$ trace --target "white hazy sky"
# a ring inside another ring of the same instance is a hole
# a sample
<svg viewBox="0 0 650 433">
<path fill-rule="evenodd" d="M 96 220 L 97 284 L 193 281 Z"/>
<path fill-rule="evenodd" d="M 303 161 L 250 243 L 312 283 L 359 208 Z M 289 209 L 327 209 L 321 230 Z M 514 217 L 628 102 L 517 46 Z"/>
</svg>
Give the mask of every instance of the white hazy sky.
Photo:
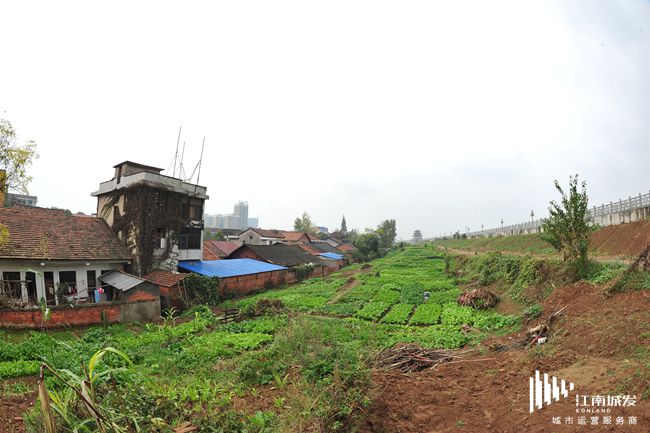
<svg viewBox="0 0 650 433">
<path fill-rule="evenodd" d="M 293 219 L 306 209 L 317 224 L 336 228 L 344 213 L 349 227 L 368 228 L 387 218 L 397 219 L 399 236 L 408 239 L 417 227 L 426 237 L 452 231 L 496 226 L 528 220 L 531 209 L 544 216 L 549 199 L 557 198 L 551 182 L 577 172 L 587 180 L 593 205 L 648 191 L 650 187 L 650 1 L 469 2 L 381 1 L 113 2 L 23 1 L 0 1 L 0 40 L 3 46 L 0 73 L 0 116 L 12 122 L 22 138 L 36 140 L 41 158 L 33 166 L 30 193 L 38 195 L 40 206 L 55 206 L 88 213 L 96 209 L 90 194 L 100 182 L 112 178 L 112 166 L 126 159 L 166 168 L 171 166 L 180 124 L 187 144 L 185 164 L 192 168 L 197 163 L 203 135 L 206 143 L 200 183 L 208 187 L 207 213 L 229 213 L 235 201 L 248 200 L 251 216 L 259 216 L 262 227 L 291 228 Z"/>
</svg>

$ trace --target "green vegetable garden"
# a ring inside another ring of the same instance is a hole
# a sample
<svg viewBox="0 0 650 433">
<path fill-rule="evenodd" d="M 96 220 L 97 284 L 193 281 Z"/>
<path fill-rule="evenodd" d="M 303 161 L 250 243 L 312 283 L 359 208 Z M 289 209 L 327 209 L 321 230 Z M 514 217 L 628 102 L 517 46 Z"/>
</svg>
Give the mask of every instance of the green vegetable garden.
<svg viewBox="0 0 650 433">
<path fill-rule="evenodd" d="M 224 325 L 208 307 L 200 306 L 186 312 L 179 318 L 168 317 L 160 324 L 125 324 L 50 332 L 6 332 L 0 337 L 0 382 L 38 374 L 40 364 L 45 363 L 62 377 L 45 372 L 45 384 L 53 398 L 53 413 L 60 431 L 95 432 L 97 420 L 84 411 L 69 382 L 71 377 L 79 377 L 92 357 L 95 374 L 92 391 L 100 412 L 115 424 L 115 431 L 169 432 L 189 421 L 201 432 L 348 431 L 354 423 L 356 414 L 369 404 L 370 370 L 374 353 L 399 343 L 416 343 L 426 348 L 457 348 L 477 342 L 492 331 L 505 332 L 518 325 L 518 318 L 456 305 L 459 290 L 453 279 L 445 274 L 443 259 L 430 258 L 433 249 L 406 248 L 364 265 L 354 265 L 323 279 L 308 280 L 296 285 L 264 292 L 245 298 L 226 302 L 221 307 L 239 307 L 245 320 Z M 43 414 L 38 404 L 24 416 L 28 431 L 43 431 Z M 261 300 L 273 300 L 278 309 L 252 314 Z M 464 333 L 462 327 L 466 323 L 481 332 Z M 108 347 L 116 349 L 94 358 L 94 354 Z M 26 393 L 36 391 L 11 385 L 11 390 L 21 389 Z"/>
</svg>

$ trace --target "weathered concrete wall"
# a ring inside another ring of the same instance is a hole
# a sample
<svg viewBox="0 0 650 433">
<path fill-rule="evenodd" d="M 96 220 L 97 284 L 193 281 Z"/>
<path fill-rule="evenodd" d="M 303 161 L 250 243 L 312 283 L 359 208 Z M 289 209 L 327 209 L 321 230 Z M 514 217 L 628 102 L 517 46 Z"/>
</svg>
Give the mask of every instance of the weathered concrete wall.
<svg viewBox="0 0 650 433">
<path fill-rule="evenodd" d="M 160 298 L 155 300 L 126 303 L 120 306 L 119 322 L 131 322 L 135 321 L 144 322 L 157 321 L 161 316 Z"/>
</svg>

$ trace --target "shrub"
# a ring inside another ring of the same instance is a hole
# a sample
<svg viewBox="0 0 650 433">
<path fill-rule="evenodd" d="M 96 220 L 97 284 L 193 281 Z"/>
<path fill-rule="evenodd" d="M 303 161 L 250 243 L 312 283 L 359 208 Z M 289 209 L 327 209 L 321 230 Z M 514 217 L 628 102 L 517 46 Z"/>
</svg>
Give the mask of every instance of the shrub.
<svg viewBox="0 0 650 433">
<path fill-rule="evenodd" d="M 217 305 L 226 298 L 219 292 L 219 279 L 203 276 L 195 273 L 191 273 L 185 278 L 184 283 L 188 293 L 190 303 L 195 304 L 205 304 L 213 306 Z"/>
</svg>

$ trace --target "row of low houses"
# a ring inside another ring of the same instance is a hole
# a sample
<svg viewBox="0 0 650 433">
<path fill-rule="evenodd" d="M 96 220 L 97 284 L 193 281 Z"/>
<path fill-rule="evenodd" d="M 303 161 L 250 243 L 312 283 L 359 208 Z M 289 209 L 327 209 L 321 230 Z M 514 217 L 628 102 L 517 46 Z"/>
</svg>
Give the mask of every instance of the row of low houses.
<svg viewBox="0 0 650 433">
<path fill-rule="evenodd" d="M 127 161 L 115 166 L 113 178 L 105 182 L 91 195 L 97 198 L 97 214 L 93 216 L 70 215 L 61 210 L 22 206 L 0 209 L 0 223 L 4 228 L 0 233 L 0 327 L 36 327 L 78 325 L 105 322 L 158 320 L 162 306 L 183 307 L 182 290 L 186 274 L 192 272 L 219 279 L 221 289 L 237 296 L 293 282 L 299 279 L 297 269 L 309 269 L 308 277 L 325 276 L 348 263 L 354 250 L 353 246 L 336 239 L 321 239 L 309 233 L 275 230 L 253 229 L 228 233 L 228 241 L 203 241 L 203 217 L 207 188 L 163 175 L 161 169 Z"/>
</svg>

